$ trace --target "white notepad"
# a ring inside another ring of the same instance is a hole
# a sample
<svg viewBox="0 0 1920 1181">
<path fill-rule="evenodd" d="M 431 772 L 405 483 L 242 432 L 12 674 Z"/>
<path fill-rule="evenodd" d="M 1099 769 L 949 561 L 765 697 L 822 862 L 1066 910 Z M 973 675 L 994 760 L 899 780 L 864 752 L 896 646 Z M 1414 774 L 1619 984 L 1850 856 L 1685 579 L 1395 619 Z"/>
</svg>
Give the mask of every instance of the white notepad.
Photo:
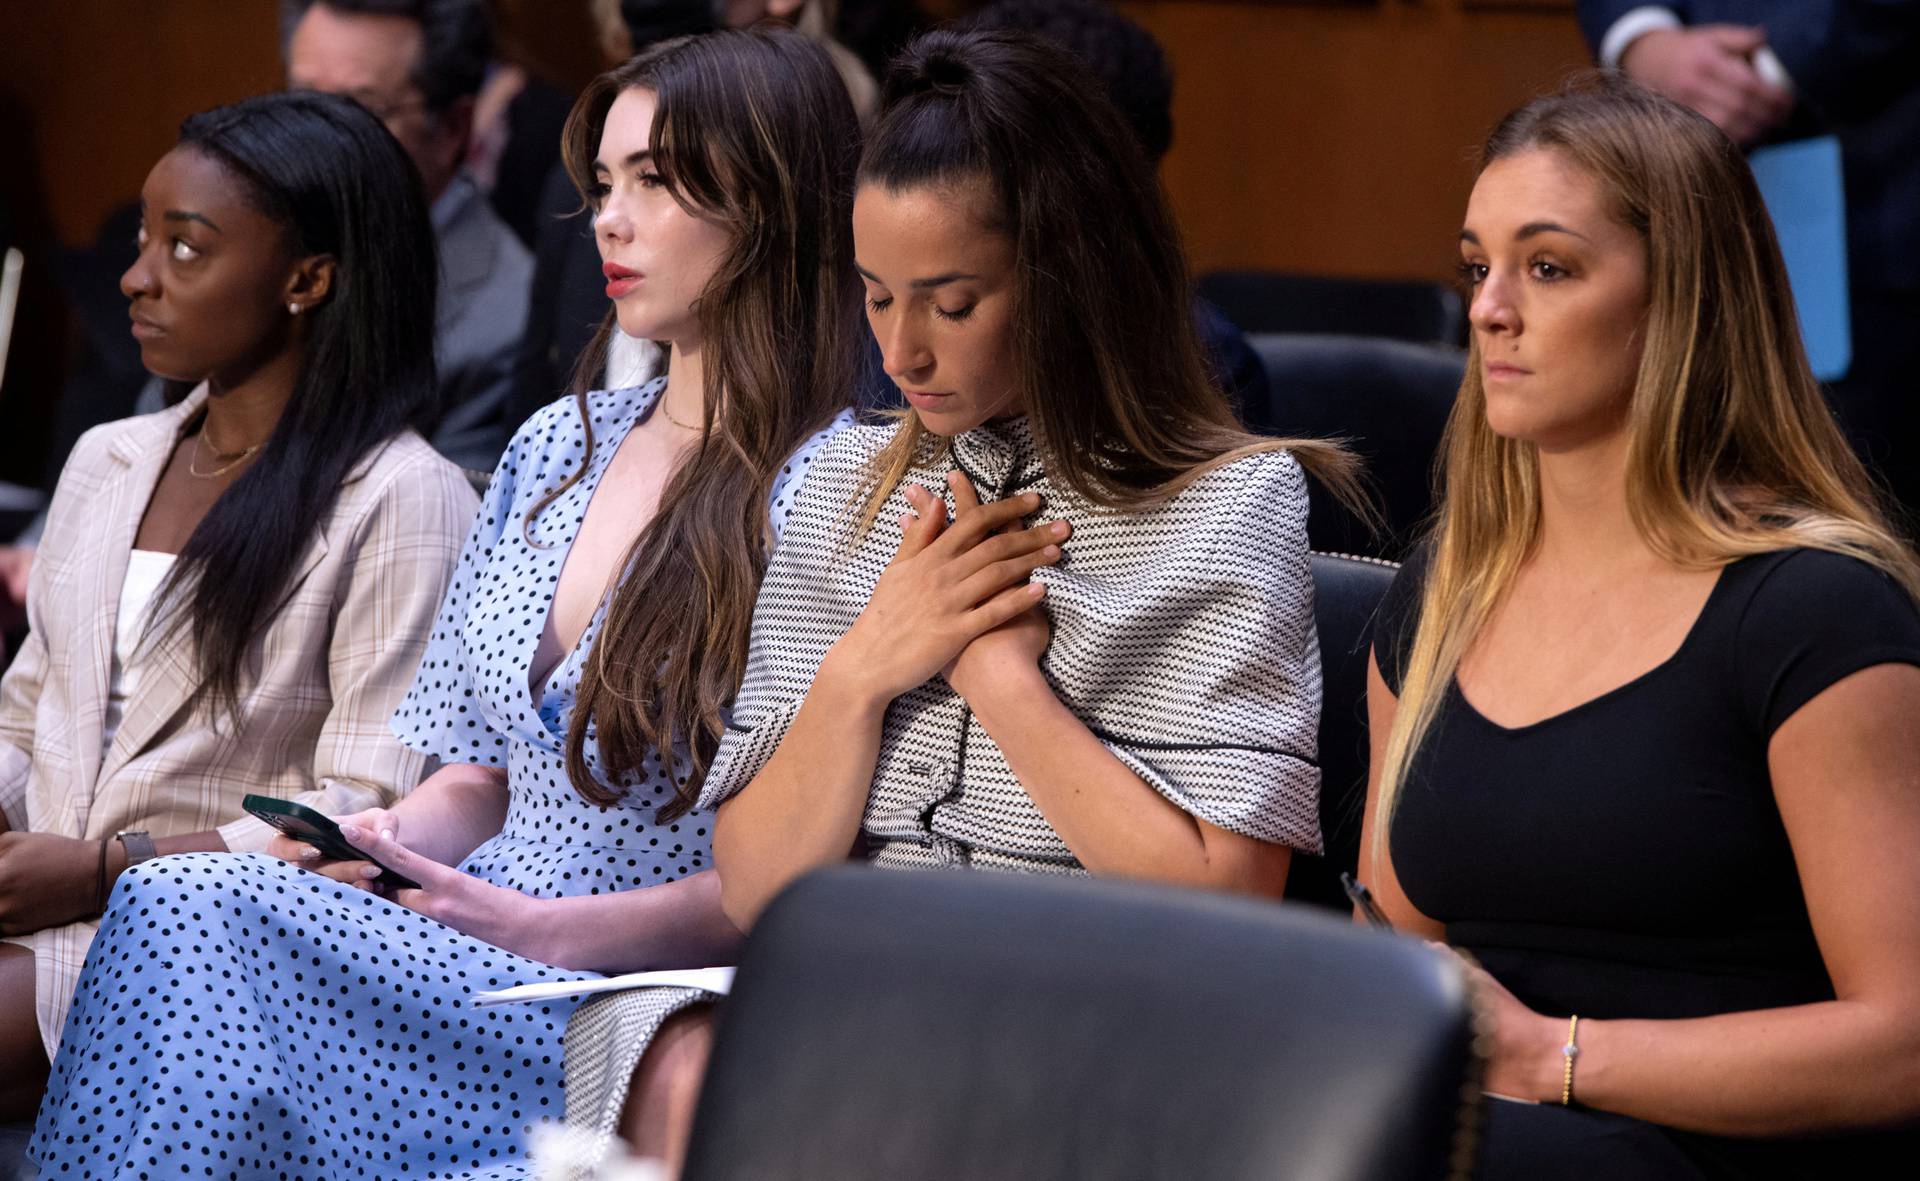
<svg viewBox="0 0 1920 1181">
<path fill-rule="evenodd" d="M 474 993 L 470 1002 L 476 1007 L 542 1001 L 643 987 L 693 987 L 724 995 L 730 992 L 735 970 L 731 966 L 696 969 L 645 971 L 610 977 L 532 983 L 495 991 Z"/>
</svg>

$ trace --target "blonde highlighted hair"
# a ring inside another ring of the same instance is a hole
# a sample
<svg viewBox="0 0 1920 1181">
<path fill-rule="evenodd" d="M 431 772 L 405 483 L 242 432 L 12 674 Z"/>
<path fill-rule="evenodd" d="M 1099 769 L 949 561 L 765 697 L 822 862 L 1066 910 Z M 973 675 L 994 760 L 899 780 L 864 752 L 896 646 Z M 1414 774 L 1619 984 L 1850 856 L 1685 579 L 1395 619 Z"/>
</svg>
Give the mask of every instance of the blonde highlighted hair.
<svg viewBox="0 0 1920 1181">
<path fill-rule="evenodd" d="M 1855 557 L 1887 573 L 1920 601 L 1920 569 L 1908 544 L 1891 525 L 1884 498 L 1842 435 L 1808 366 L 1784 263 L 1760 193 L 1738 148 L 1707 120 L 1615 73 L 1594 71 L 1510 114 L 1487 139 L 1479 166 L 1535 149 L 1554 152 L 1604 186 L 1621 221 L 1642 235 L 1650 279 L 1643 348 L 1628 413 L 1627 499 L 1632 521 L 1657 554 L 1680 567 L 1714 570 L 1746 556 L 1805 546 Z M 1400 791 L 1457 668 L 1537 543 L 1541 516 L 1537 454 L 1531 443 L 1498 437 L 1487 422 L 1477 339 L 1441 444 L 1440 488 L 1419 612 L 1379 779 L 1368 856 L 1381 863 Z"/>
</svg>

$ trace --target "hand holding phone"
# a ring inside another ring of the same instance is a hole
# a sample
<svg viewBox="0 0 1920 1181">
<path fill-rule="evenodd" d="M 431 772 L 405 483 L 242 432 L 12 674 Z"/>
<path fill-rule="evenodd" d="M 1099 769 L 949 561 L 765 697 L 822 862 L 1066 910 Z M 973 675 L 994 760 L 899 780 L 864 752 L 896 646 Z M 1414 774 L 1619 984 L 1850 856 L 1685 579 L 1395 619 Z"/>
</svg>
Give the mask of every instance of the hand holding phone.
<svg viewBox="0 0 1920 1181">
<path fill-rule="evenodd" d="M 418 889 L 420 884 L 383 865 L 349 843 L 342 834 L 335 820 L 305 805 L 268 796 L 249 794 L 243 800 L 243 809 L 275 828 L 289 838 L 313 846 L 325 858 L 332 860 L 369 862 L 382 871 L 374 881 L 388 888 Z"/>
</svg>

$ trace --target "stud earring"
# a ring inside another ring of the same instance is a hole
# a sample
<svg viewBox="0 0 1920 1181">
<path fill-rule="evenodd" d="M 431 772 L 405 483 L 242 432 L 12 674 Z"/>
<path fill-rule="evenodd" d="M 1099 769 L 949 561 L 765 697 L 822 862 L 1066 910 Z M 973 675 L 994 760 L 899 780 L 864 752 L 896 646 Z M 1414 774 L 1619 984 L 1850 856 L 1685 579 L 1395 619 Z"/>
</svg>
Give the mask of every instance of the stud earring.
<svg viewBox="0 0 1920 1181">
<path fill-rule="evenodd" d="M 296 315 L 300 314 L 302 310 L 301 306 L 297 303 L 290 302 L 287 306 L 290 314 Z"/>
</svg>

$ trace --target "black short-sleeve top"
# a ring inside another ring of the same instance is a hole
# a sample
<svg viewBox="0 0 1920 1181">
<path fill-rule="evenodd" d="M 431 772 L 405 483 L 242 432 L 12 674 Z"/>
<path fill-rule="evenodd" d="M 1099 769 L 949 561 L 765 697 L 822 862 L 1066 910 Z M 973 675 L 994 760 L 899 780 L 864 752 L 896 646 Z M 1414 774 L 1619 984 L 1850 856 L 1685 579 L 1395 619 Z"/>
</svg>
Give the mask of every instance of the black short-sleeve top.
<svg viewBox="0 0 1920 1181">
<path fill-rule="evenodd" d="M 1833 988 L 1816 945 L 1790 845 L 1772 792 L 1766 749 L 1773 732 L 1809 700 L 1853 672 L 1884 663 L 1920 664 L 1920 611 L 1895 581 L 1862 561 L 1824 551 L 1793 549 L 1741 559 L 1724 568 L 1690 632 L 1671 659 L 1613 691 L 1532 725 L 1509 729 L 1487 720 L 1450 684 L 1405 783 L 1391 832 L 1391 855 L 1400 886 L 1418 911 L 1446 925 L 1448 942 L 1472 953 L 1527 1006 L 1551 1016 L 1678 1018 L 1830 1000 Z M 1406 564 L 1383 604 L 1376 651 L 1384 681 L 1397 694 L 1413 637 L 1425 567 L 1423 551 Z"/>
</svg>

